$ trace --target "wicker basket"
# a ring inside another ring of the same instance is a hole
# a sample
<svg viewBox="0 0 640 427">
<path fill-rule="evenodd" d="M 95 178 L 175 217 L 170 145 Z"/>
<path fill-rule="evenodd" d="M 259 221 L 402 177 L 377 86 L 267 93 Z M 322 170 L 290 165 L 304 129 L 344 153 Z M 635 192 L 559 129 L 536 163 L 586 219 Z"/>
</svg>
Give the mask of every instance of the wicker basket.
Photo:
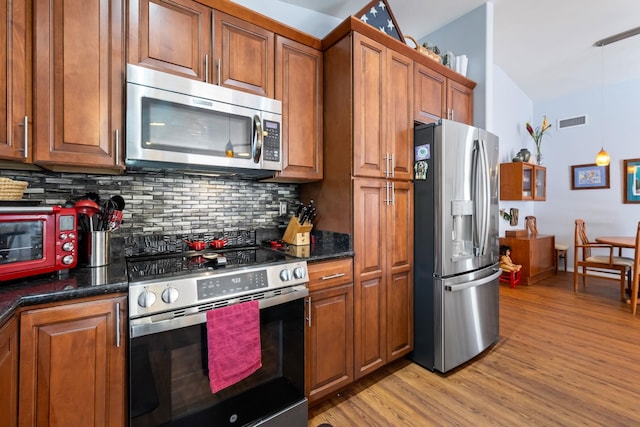
<svg viewBox="0 0 640 427">
<path fill-rule="evenodd" d="M 406 36 L 404 37 L 412 41 L 415 45 L 415 50 L 422 54 L 439 63 L 441 63 L 442 59 L 439 55 L 423 46 L 418 43 L 416 39 L 411 36 Z"/>
<path fill-rule="evenodd" d="M 24 192 L 28 185 L 28 182 L 20 181 L 15 181 L 9 178 L 0 177 L 0 200 L 21 200 L 23 196 Z"/>
</svg>

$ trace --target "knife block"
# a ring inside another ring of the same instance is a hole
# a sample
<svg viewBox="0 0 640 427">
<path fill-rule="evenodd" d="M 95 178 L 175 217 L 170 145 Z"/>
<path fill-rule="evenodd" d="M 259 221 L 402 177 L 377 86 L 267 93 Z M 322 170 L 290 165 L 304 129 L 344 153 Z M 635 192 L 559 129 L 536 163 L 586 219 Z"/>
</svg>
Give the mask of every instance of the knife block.
<svg viewBox="0 0 640 427">
<path fill-rule="evenodd" d="M 305 225 L 299 223 L 298 219 L 294 215 L 290 220 L 282 239 L 286 243 L 294 245 L 310 245 L 310 232 L 313 227 L 311 224 Z"/>
</svg>

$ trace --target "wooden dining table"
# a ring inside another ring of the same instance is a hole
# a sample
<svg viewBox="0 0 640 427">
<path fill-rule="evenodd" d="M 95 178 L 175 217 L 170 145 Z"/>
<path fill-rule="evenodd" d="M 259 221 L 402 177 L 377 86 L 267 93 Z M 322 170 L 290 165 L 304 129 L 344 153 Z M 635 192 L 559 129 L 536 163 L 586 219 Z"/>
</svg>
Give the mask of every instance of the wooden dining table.
<svg viewBox="0 0 640 427">
<path fill-rule="evenodd" d="M 609 244 L 609 245 L 620 248 L 624 248 L 635 249 L 635 236 L 605 236 L 603 237 L 596 237 L 595 241 L 599 243 Z"/>
</svg>

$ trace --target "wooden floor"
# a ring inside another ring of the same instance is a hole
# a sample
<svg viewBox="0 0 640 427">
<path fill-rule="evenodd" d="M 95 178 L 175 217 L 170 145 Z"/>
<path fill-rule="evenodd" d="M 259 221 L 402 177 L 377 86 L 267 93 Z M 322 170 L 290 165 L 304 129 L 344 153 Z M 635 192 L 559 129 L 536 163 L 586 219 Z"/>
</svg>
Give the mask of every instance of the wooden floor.
<svg viewBox="0 0 640 427">
<path fill-rule="evenodd" d="M 640 316 L 632 317 L 629 305 L 619 301 L 619 289 L 615 281 L 588 278 L 587 288 L 574 294 L 571 273 L 562 273 L 537 285 L 512 288 L 502 285 L 500 292 L 500 339 L 496 344 L 470 363 L 447 374 L 433 373 L 405 359 L 399 361 L 357 382 L 341 394 L 309 410 L 309 427 L 317 427 L 324 423 L 337 427 L 359 426 L 640 426 Z"/>
</svg>

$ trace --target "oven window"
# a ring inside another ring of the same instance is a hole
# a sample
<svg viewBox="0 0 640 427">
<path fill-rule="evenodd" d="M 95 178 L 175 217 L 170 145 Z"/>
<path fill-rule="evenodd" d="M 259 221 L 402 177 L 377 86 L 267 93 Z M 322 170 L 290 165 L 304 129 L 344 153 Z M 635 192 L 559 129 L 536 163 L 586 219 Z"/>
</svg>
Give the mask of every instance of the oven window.
<svg viewBox="0 0 640 427">
<path fill-rule="evenodd" d="M 44 221 L 40 220 L 34 220 L 30 221 L 25 221 L 0 223 L 0 265 L 26 261 L 39 260 L 43 259 L 43 235 Z"/>
<path fill-rule="evenodd" d="M 253 117 L 225 113 L 151 98 L 142 97 L 142 139 L 143 149 L 151 149 L 199 154 L 222 157 L 251 158 L 251 150 Z"/>
<path fill-rule="evenodd" d="M 130 376 L 130 426 L 187 426 L 191 427 L 228 425 L 241 426 L 278 412 L 304 398 L 304 312 L 303 299 L 260 310 L 262 367 L 252 375 L 238 383 L 213 394 L 209 385 L 205 323 L 136 338 L 131 340 Z"/>
</svg>

